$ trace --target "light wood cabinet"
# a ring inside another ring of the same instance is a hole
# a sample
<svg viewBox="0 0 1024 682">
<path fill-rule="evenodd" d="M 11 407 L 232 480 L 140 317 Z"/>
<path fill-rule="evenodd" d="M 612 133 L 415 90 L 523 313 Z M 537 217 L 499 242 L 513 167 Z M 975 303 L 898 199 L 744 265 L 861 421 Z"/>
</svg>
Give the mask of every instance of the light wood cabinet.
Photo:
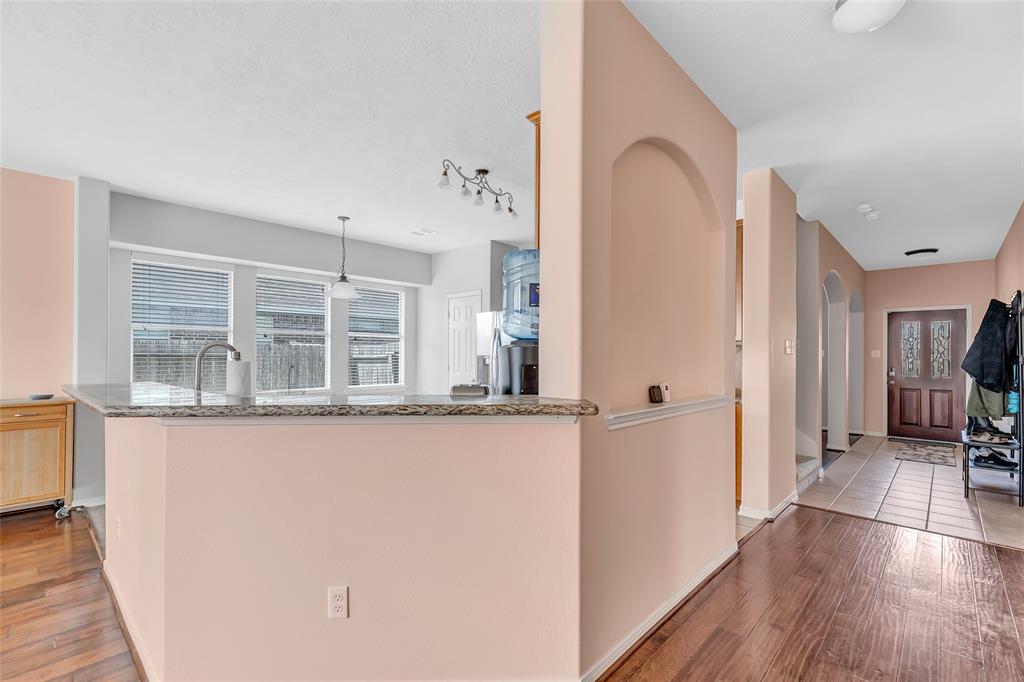
<svg viewBox="0 0 1024 682">
<path fill-rule="evenodd" d="M 74 402 L 69 399 L 52 399 L 45 401 L 0 401 L 0 512 L 48 504 L 62 500 L 64 508 L 71 506 L 73 463 Z"/>
</svg>

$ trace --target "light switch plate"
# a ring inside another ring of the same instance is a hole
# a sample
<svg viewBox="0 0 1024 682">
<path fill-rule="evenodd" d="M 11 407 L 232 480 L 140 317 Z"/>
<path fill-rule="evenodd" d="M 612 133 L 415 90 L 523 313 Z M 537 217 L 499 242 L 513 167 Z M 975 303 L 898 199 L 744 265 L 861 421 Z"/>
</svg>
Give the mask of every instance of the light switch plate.
<svg viewBox="0 0 1024 682">
<path fill-rule="evenodd" d="M 785 339 L 785 355 L 793 355 L 794 351 L 793 346 L 793 339 Z"/>
<path fill-rule="evenodd" d="M 881 351 L 879 350 L 872 350 L 870 354 L 871 358 L 880 358 L 881 356 Z"/>
</svg>

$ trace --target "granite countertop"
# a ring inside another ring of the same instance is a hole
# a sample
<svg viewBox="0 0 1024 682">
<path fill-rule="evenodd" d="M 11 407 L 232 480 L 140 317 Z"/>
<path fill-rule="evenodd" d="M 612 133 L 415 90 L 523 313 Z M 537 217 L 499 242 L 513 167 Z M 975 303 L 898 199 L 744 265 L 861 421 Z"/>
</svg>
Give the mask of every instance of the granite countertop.
<svg viewBox="0 0 1024 682">
<path fill-rule="evenodd" d="M 572 400 L 530 396 L 492 396 L 484 398 L 454 398 L 444 395 L 349 395 L 327 391 L 305 391 L 279 392 L 246 398 L 231 397 L 204 391 L 198 395 L 194 390 L 152 382 L 136 382 L 129 384 L 66 385 L 61 388 L 64 392 L 106 417 L 231 417 L 408 416 L 589 416 L 598 414 L 598 406 L 587 400 Z"/>
</svg>

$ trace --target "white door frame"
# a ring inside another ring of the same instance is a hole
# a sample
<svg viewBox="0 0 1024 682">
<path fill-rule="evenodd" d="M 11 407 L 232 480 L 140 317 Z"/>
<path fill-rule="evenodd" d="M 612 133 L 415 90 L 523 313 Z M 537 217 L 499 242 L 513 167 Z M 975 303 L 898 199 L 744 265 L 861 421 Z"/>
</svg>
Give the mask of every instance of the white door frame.
<svg viewBox="0 0 1024 682">
<path fill-rule="evenodd" d="M 974 332 L 972 318 L 973 304 L 920 306 L 884 308 L 882 312 L 882 345 L 881 349 L 882 359 L 882 384 L 881 389 L 882 425 L 881 434 L 872 434 L 888 438 L 888 377 L 887 373 L 888 365 L 889 321 L 888 317 L 890 313 L 944 310 L 966 310 L 965 352 L 970 346 Z M 969 394 L 971 377 L 965 375 L 966 390 L 965 397 Z"/>
<path fill-rule="evenodd" d="M 483 309 L 483 292 L 481 289 L 450 293 L 445 295 L 446 304 L 445 311 L 444 330 L 443 339 L 444 357 L 446 361 L 445 380 L 448 381 L 449 371 L 447 364 L 449 356 L 449 319 L 448 314 L 450 310 L 450 303 L 451 299 L 474 295 L 476 295 L 480 304 L 478 308 L 479 312 L 485 312 Z"/>
</svg>

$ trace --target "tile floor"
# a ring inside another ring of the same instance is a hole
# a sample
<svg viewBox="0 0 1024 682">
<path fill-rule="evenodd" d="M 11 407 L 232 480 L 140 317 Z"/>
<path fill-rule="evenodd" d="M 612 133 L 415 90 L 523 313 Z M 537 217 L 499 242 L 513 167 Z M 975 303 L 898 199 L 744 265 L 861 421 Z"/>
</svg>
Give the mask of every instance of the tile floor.
<svg viewBox="0 0 1024 682">
<path fill-rule="evenodd" d="M 973 489 L 969 499 L 964 499 L 961 474 L 962 451 L 957 448 L 957 467 L 949 467 L 894 459 L 899 445 L 881 437 L 864 436 L 827 469 L 822 477 L 800 494 L 798 504 L 831 510 L 944 534 L 1024 549 L 1024 508 L 1017 506 L 1016 497 L 998 492 L 1016 492 L 1016 482 L 1005 473 L 973 469 L 971 475 Z"/>
<path fill-rule="evenodd" d="M 761 525 L 762 520 L 750 517 L 742 516 L 737 511 L 736 518 L 736 538 L 737 542 L 741 540 L 747 535 Z"/>
</svg>

